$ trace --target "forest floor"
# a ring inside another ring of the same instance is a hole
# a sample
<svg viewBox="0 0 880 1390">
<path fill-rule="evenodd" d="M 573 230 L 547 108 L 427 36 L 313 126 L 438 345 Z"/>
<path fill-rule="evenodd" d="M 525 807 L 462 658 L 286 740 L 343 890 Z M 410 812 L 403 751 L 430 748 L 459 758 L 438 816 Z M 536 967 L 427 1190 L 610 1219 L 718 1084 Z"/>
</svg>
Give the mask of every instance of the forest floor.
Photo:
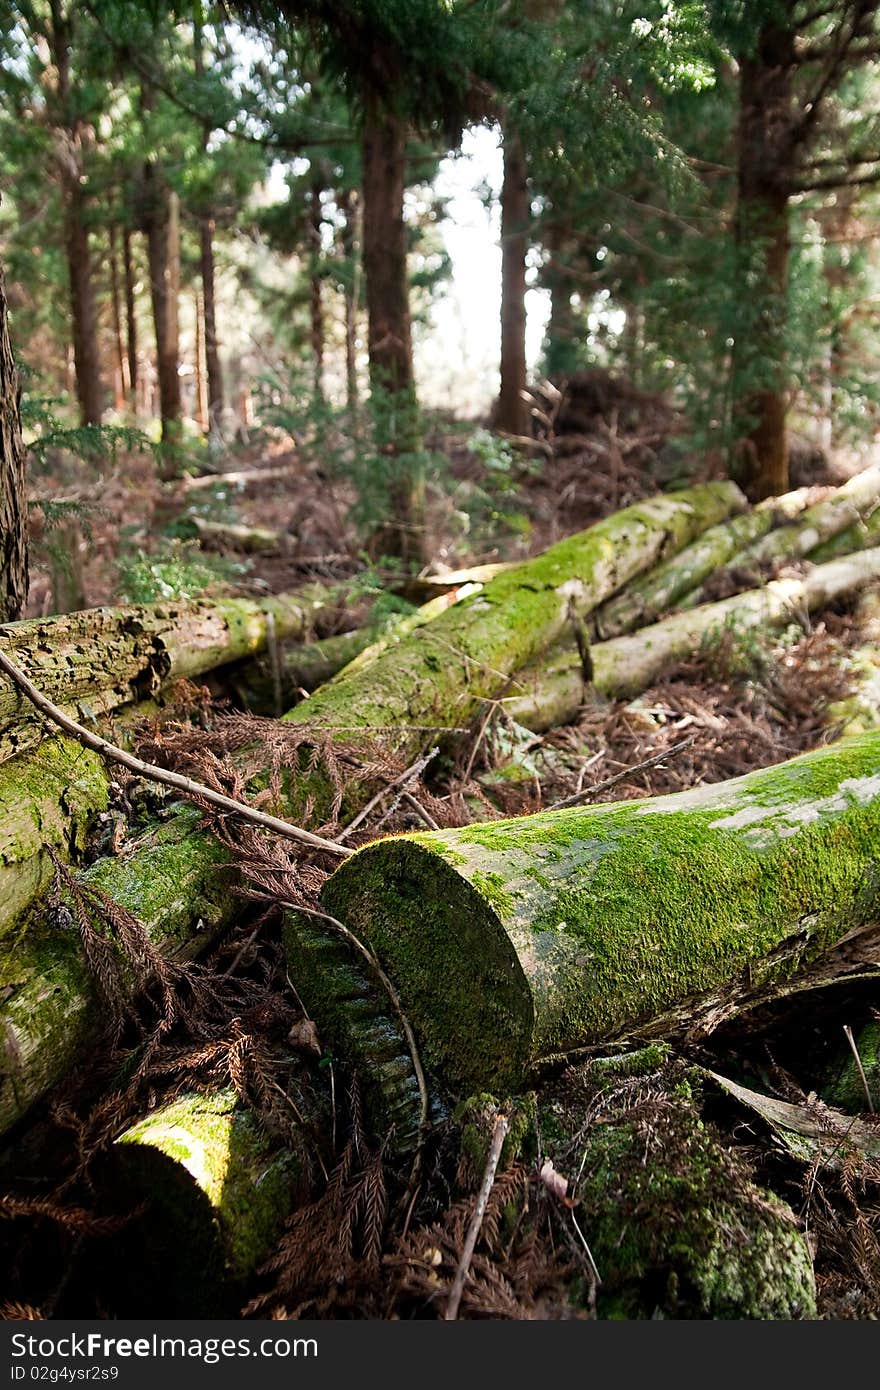
<svg viewBox="0 0 880 1390">
<path fill-rule="evenodd" d="M 831 740 L 826 707 L 847 692 L 846 655 L 860 640 L 854 617 L 841 605 L 806 630 L 793 627 L 773 639 L 725 640 L 668 674 L 637 700 L 594 706 L 577 722 L 518 745 L 516 776 L 498 775 L 512 747 L 502 706 L 411 791 L 417 804 L 441 825 L 536 811 L 574 793 L 593 803 L 681 790 L 776 763 Z M 211 985 L 210 1003 L 185 1010 L 127 1086 L 117 1080 L 155 1023 L 156 1002 L 145 996 L 141 1017 L 56 1096 L 17 1158 L 26 1168 L 38 1149 L 45 1171 L 38 1190 L 0 1231 L 0 1256 L 6 1255 L 12 1311 L 25 1316 L 118 1316 L 131 1278 L 105 1254 L 102 1238 L 123 1217 L 97 1179 L 107 1138 L 125 1118 L 186 1086 L 233 1079 L 248 1055 L 240 1085 L 258 1110 L 267 1106 L 258 1075 L 272 1048 L 296 1023 L 272 917 L 258 927 L 244 903 L 241 925 L 199 970 Z M 383 1137 L 361 1134 L 357 1108 L 338 1099 L 342 1176 L 297 1217 L 271 1262 L 244 1293 L 246 1310 L 264 1316 L 442 1317 L 438 1296 L 455 1272 L 479 1174 L 462 1172 L 450 1133 L 441 1129 L 426 1157 L 425 1178 L 405 1209 L 398 1206 L 406 1181 L 383 1160 Z M 86 572 L 90 603 L 144 597 L 165 563 L 184 573 L 201 562 L 185 531 L 193 505 L 218 519 L 288 531 L 294 541 L 283 555 L 236 557 L 237 571 L 216 567 L 211 583 L 232 582 L 237 592 L 281 591 L 313 578 L 346 577 L 364 566 L 345 516 L 350 497 L 290 444 L 254 439 L 226 470 L 298 469 L 295 478 L 198 490 L 156 485 L 151 461 L 126 456 L 101 491 Z M 625 397 L 573 415 L 572 428 L 552 433 L 552 456 L 539 448 L 540 469 L 508 459 L 502 493 L 488 485 L 486 460 L 467 446 L 473 431 L 447 426 L 434 437 L 447 459 L 447 481 L 432 493 L 432 522 L 439 568 L 529 554 L 670 481 L 667 441 L 675 426 L 664 406 Z M 810 1233 L 816 1257 L 820 1317 L 880 1318 L 880 1164 L 834 1175 L 791 1163 L 759 1127 L 745 1125 L 733 1107 L 715 1101 L 712 1117 L 748 1168 L 792 1205 Z M 497 1201 L 524 1201 L 528 1216 L 507 1239 L 489 1222 L 478 1249 L 479 1278 L 464 1299 L 463 1316 L 570 1317 L 570 1281 L 587 1273 L 566 1222 L 568 1215 L 534 1174 L 517 1164 L 499 1180 Z M 825 998 L 759 1010 L 684 1052 L 689 1061 L 739 1074 L 787 1099 L 807 1103 L 843 1028 L 870 1019 L 876 992 L 855 983 Z M 420 826 L 418 814 L 400 800 L 377 811 L 351 843 L 382 833 Z M 303 1095 L 319 1084 L 316 1064 L 306 1047 L 283 1083 Z M 823 489 L 841 476 L 809 457 L 799 481 Z M 45 605 L 48 579 L 38 572 L 31 594 L 35 612 Z M 453 526 L 463 498 L 473 503 L 464 535 Z M 141 1317 L 156 1312 L 141 1292 Z"/>
</svg>

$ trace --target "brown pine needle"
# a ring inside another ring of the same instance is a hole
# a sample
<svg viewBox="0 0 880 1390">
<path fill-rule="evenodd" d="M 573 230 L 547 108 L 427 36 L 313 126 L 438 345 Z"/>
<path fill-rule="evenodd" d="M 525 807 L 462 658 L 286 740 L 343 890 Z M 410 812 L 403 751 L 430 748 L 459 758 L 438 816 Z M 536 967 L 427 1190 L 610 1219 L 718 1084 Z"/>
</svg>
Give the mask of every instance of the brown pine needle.
<svg viewBox="0 0 880 1390">
<path fill-rule="evenodd" d="M 281 836 L 340 857 L 346 857 L 352 853 L 348 847 L 313 834 L 284 820 L 258 811 L 246 804 L 180 774 L 142 761 L 76 722 L 38 690 L 24 673 L 4 652 L 0 650 L 0 668 L 46 718 L 79 742 L 112 762 L 118 763 L 134 773 L 192 797 L 197 797 L 216 807 Z"/>
</svg>

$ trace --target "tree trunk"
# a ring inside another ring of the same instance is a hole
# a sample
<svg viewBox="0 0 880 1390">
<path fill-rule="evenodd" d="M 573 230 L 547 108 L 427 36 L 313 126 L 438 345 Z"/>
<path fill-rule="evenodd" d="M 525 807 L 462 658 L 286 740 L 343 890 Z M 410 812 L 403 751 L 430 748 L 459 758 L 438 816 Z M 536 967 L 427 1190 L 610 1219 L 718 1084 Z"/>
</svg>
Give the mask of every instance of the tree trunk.
<svg viewBox="0 0 880 1390">
<path fill-rule="evenodd" d="M 570 226 L 562 227 L 557 219 L 548 226 L 545 236 L 549 259 L 541 278 L 550 295 L 550 310 L 544 352 L 544 371 L 551 382 L 561 384 L 576 371 L 581 363 L 581 338 L 572 305 L 573 284 L 566 262 L 571 235 Z"/>
<path fill-rule="evenodd" d="M 752 500 L 783 493 L 788 489 L 787 412 L 787 300 L 790 247 L 788 178 L 793 154 L 791 143 L 792 80 L 796 64 L 792 31 L 768 19 L 760 32 L 755 53 L 740 61 L 740 108 L 738 138 L 738 196 L 736 230 L 739 258 L 737 292 L 740 315 L 733 360 L 734 422 L 741 432 L 739 467 L 745 489 Z"/>
<path fill-rule="evenodd" d="M 660 1035 L 672 1013 L 710 1029 L 761 995 L 788 992 L 843 939 L 865 931 L 876 963 L 878 891 L 873 867 L 880 828 L 879 733 L 862 735 L 733 781 L 669 796 L 375 841 L 344 862 L 324 887 L 322 905 L 371 948 L 395 985 L 426 1062 L 455 1095 L 464 1089 L 504 1093 L 529 1086 L 539 1066 L 577 1050 L 637 1036 Z"/>
<path fill-rule="evenodd" d="M 224 406 L 224 390 L 216 326 L 216 301 L 214 248 L 215 220 L 213 207 L 209 205 L 202 212 L 199 218 L 200 248 L 200 265 L 203 300 L 205 360 L 207 375 L 207 408 L 209 437 L 218 437 L 221 428 Z M 194 20 L 193 27 L 194 66 L 197 77 L 201 77 L 204 72 L 203 21 L 200 13 Z M 205 123 L 202 128 L 202 151 L 207 154 L 211 133 L 210 123 Z"/>
<path fill-rule="evenodd" d="M 155 329 L 162 438 L 164 444 L 173 444 L 179 441 L 181 429 L 181 400 L 179 370 L 179 332 L 178 319 L 179 251 L 178 203 L 177 194 L 168 188 L 157 165 L 151 161 L 145 165 L 144 175 L 145 195 L 145 215 L 152 309 Z"/>
<path fill-rule="evenodd" d="M 202 431 L 208 430 L 208 411 L 204 359 L 203 306 L 202 296 L 196 286 L 193 298 L 194 320 L 194 347 L 195 391 L 194 410 L 196 421 Z"/>
<path fill-rule="evenodd" d="M 320 182 L 314 182 L 311 189 L 309 211 L 310 270 L 309 275 L 310 297 L 310 339 L 313 365 L 314 399 L 317 405 L 323 404 L 325 398 L 323 382 L 325 345 L 325 334 L 321 264 L 323 258 L 322 227 L 323 223 L 321 201 L 322 186 Z"/>
<path fill-rule="evenodd" d="M 123 230 L 123 263 L 125 290 L 126 316 L 126 343 L 128 370 L 128 386 L 132 407 L 137 407 L 138 376 L 137 326 L 136 315 L 135 281 L 132 256 L 131 231 L 127 225 Z"/>
<path fill-rule="evenodd" d="M 70 614 L 85 608 L 87 603 L 85 577 L 85 541 L 80 524 L 74 520 L 56 528 L 52 534 L 49 549 L 49 563 L 51 583 L 51 601 L 54 614 Z"/>
<path fill-rule="evenodd" d="M 339 206 L 343 216 L 342 249 L 345 262 L 344 285 L 346 385 L 346 402 L 349 412 L 356 412 L 359 402 L 359 390 L 357 368 L 357 314 L 359 298 L 359 273 L 357 224 L 359 213 L 356 191 L 344 190 L 339 196 Z"/>
<path fill-rule="evenodd" d="M 209 433 L 216 435 L 221 427 L 225 400 L 216 324 L 216 300 L 214 254 L 213 249 L 214 223 L 213 217 L 203 217 L 200 222 L 201 270 L 203 298 L 205 357 L 207 376 Z"/>
<path fill-rule="evenodd" d="M 368 320 L 370 377 L 377 447 L 387 472 L 388 520 L 378 528 L 369 545 L 374 556 L 385 554 L 419 566 L 427 561 L 424 507 L 424 470 L 421 433 L 414 375 L 407 261 L 407 232 L 403 214 L 406 162 L 407 128 L 403 120 L 369 96 L 364 105 L 362 140 L 363 176 L 363 253 Z"/>
<path fill-rule="evenodd" d="M 500 388 L 495 419 L 496 428 L 512 435 L 526 436 L 530 428 L 529 410 L 524 395 L 527 383 L 525 330 L 526 260 L 529 244 L 528 230 L 531 218 L 526 161 L 521 142 L 511 129 L 504 133 L 504 170 L 501 200 L 501 240 L 502 252 Z"/>
<path fill-rule="evenodd" d="M 4 277 L 0 267 L 0 621 L 6 622 L 17 619 L 28 595 L 28 531 L 25 462 L 25 451 L 21 434 L 19 378 L 10 340 Z"/>
<path fill-rule="evenodd" d="M 806 557 L 812 563 L 823 563 L 831 559 L 851 554 L 880 544 L 880 507 L 875 507 L 846 528 L 809 551 Z"/>
<path fill-rule="evenodd" d="M 781 579 L 719 602 L 676 613 L 642 630 L 598 644 L 590 648 L 591 678 L 587 681 L 581 656 L 572 643 L 569 650 L 521 671 L 516 679 L 520 693 L 505 702 L 505 710 L 518 724 L 537 732 L 572 721 L 593 693 L 612 698 L 630 698 L 643 692 L 671 666 L 696 654 L 706 640 L 729 629 L 735 633 L 778 629 L 790 623 L 795 613 L 816 611 L 880 578 L 880 548 L 813 568 L 803 578 Z"/>
<path fill-rule="evenodd" d="M 61 184 L 63 241 L 68 275 L 76 387 L 81 423 L 85 425 L 98 425 L 102 422 L 104 405 L 98 338 L 98 320 L 92 273 L 89 231 L 88 199 L 84 185 L 84 128 L 71 107 L 70 49 L 72 38 L 71 14 L 64 15 L 60 0 L 51 0 L 47 37 L 55 74 L 57 109 L 53 115 L 56 122 L 56 156 Z"/>
<path fill-rule="evenodd" d="M 111 283 L 111 304 L 115 361 L 114 366 L 114 408 L 119 412 L 124 410 L 129 390 L 129 382 L 127 378 L 127 367 L 122 332 L 122 323 L 116 226 L 112 223 L 109 228 L 110 277 Z"/>
</svg>

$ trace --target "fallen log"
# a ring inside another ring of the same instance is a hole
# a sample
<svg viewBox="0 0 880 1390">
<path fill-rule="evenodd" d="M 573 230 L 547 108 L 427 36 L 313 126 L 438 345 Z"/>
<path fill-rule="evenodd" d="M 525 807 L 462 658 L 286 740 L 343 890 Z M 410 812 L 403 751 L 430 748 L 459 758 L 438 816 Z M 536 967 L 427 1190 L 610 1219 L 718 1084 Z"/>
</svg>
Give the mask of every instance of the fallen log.
<svg viewBox="0 0 880 1390">
<path fill-rule="evenodd" d="M 633 634 L 609 640 L 591 648 L 592 680 L 586 680 L 579 651 L 556 652 L 549 660 L 519 672 L 514 688 L 521 691 L 504 700 L 505 711 L 518 723 L 536 733 L 574 720 L 585 702 L 595 694 L 611 698 L 631 698 L 648 688 L 669 666 L 697 653 L 705 641 L 728 630 L 741 632 L 779 628 L 809 612 L 819 611 L 843 595 L 852 593 L 880 577 L 880 547 L 813 568 L 801 578 L 779 579 L 713 604 L 672 615 Z"/>
<path fill-rule="evenodd" d="M 672 796 L 559 812 L 373 842 L 342 864 L 324 886 L 323 907 L 366 943 L 395 984 L 426 1061 L 451 1091 L 522 1088 L 548 1060 L 618 1039 L 661 1035 L 666 1030 L 707 1031 L 762 996 L 796 991 L 818 961 L 858 933 L 868 962 L 880 963 L 876 923 L 880 900 L 874 867 L 880 845 L 880 734 L 862 734 L 773 768 Z M 292 971 L 297 971 L 296 930 L 289 935 Z"/>
<path fill-rule="evenodd" d="M 101 1275 L 117 1316 L 214 1317 L 238 1315 L 246 1282 L 269 1252 L 291 1211 L 308 1198 L 310 1166 L 307 1144 L 300 1128 L 293 1124 L 285 1144 L 271 1140 L 231 1089 L 206 1094 L 189 1092 L 159 1107 L 126 1131 L 114 1144 L 112 1171 L 115 1201 L 144 1212 L 112 1241 L 101 1262 Z"/>
<path fill-rule="evenodd" d="M 722 575 L 728 583 L 741 589 L 758 582 L 768 567 L 813 556 L 819 546 L 860 521 L 861 516 L 874 510 L 880 499 L 880 467 L 874 467 L 857 474 L 828 498 L 805 511 L 799 520 L 774 530 L 736 555 L 715 574 L 714 582 Z M 703 603 L 704 585 L 686 595 L 679 607 L 691 607 Z"/>
<path fill-rule="evenodd" d="M 71 1068 L 98 1038 L 111 1020 L 99 981 L 89 968 L 80 933 L 77 903 L 72 891 L 63 887 L 57 897 L 37 899 L 13 933 L 0 938 L 0 1134 L 17 1121 L 42 1094 Z M 223 873 L 230 857 L 217 841 L 199 829 L 200 815 L 190 808 L 179 808 L 169 821 L 127 844 L 118 856 L 100 860 L 75 878 L 81 892 L 97 891 L 138 918 L 155 948 L 173 960 L 188 960 L 208 945 L 220 928 L 230 922 L 238 904 L 229 890 L 233 875 Z M 126 970 L 124 954 L 119 985 L 133 991 L 137 983 Z M 109 930 L 93 912 L 95 930 L 105 934 Z"/>
<path fill-rule="evenodd" d="M 743 504 L 741 494 L 732 484 L 717 483 L 639 503 L 554 546 L 545 553 L 495 577 L 480 590 L 378 656 L 366 670 L 338 677 L 284 717 L 322 730 L 369 734 L 390 751 L 410 761 L 430 739 L 453 731 L 471 718 L 484 700 L 499 696 L 515 672 L 551 645 L 569 627 L 575 628 L 594 608 L 632 578 Z"/>
<path fill-rule="evenodd" d="M 861 645 L 845 657 L 845 667 L 851 683 L 848 694 L 831 704 L 826 712 L 826 723 L 840 732 L 856 732 L 876 728 L 880 722 L 880 593 L 875 587 L 861 594 L 854 613 L 862 639 Z"/>
<path fill-rule="evenodd" d="M 267 528 L 234 523 L 221 523 L 198 517 L 191 517 L 199 540 L 205 548 L 238 551 L 247 554 L 286 554 L 294 545 L 297 539 L 289 533 L 277 531 Z"/>
<path fill-rule="evenodd" d="M 309 585 L 293 593 L 256 600 L 233 598 L 90 609 L 46 619 L 30 619 L 0 626 L 0 646 L 41 690 L 81 723 L 92 723 L 115 709 L 153 696 L 167 681 L 197 677 L 220 666 L 263 652 L 273 630 L 276 639 L 300 640 L 336 620 L 341 594 L 323 585 Z M 44 724 L 8 679 L 0 676 L 0 761 L 15 756 L 40 741 Z"/>
<path fill-rule="evenodd" d="M 806 507 L 810 489 L 801 489 L 778 498 L 767 499 L 753 510 L 709 529 L 677 555 L 672 557 L 645 576 L 628 585 L 622 593 L 600 608 L 594 616 L 593 625 L 599 639 L 609 639 L 629 632 L 654 621 L 662 614 L 675 608 L 678 601 L 691 591 L 697 588 L 731 558 L 781 524 L 796 517 Z"/>
<path fill-rule="evenodd" d="M 823 563 L 830 559 L 872 547 L 880 543 L 880 507 L 874 507 L 871 511 L 860 517 L 856 522 L 810 551 L 807 558 L 814 563 Z"/>
<path fill-rule="evenodd" d="M 740 494 L 732 485 L 714 484 L 632 507 L 491 582 L 482 592 L 465 599 L 460 607 L 412 633 L 406 641 L 380 655 L 367 671 L 318 692 L 286 717 L 322 733 L 327 727 L 370 731 L 391 753 L 422 746 L 435 732 L 438 712 L 447 727 L 450 715 L 437 709 L 437 695 L 445 694 L 453 706 L 452 717 L 472 712 L 485 690 L 496 690 L 507 678 L 497 663 L 503 660 L 512 670 L 524 652 L 535 652 L 568 622 L 571 606 L 583 613 L 630 576 L 740 503 Z M 173 880 L 173 853 L 180 854 L 182 872 L 196 876 L 200 885 L 217 879 L 217 865 L 229 862 L 212 837 L 186 817 L 175 817 L 161 832 Z M 83 1042 L 73 1029 L 69 1049 L 40 1044 L 37 1081 L 17 1083 L 19 1113 L 67 1069 Z M 282 788 L 281 812 L 298 816 L 305 799 L 315 793 L 314 779 L 290 777 Z M 35 981 L 36 999 L 54 997 L 36 959 L 28 979 Z M 186 922 L 191 932 L 199 920 L 199 891 L 181 890 L 189 901 Z M 356 784 L 349 793 L 349 808 L 357 811 L 369 794 Z M 67 994 L 83 1001 L 89 996 L 82 972 Z M 126 874 L 122 870 L 109 891 L 111 899 L 126 891 Z M 27 940 L 31 927 L 25 923 L 16 934 L 16 951 Z M 128 867 L 135 884 L 142 878 L 137 858 Z M 476 659 L 482 643 L 495 664 Z M 242 759 L 248 767 L 255 762 L 255 750 L 249 748 Z M 78 970 L 86 971 L 80 949 L 75 950 Z M 425 677 L 438 681 L 436 696 Z M 14 961 L 9 960 L 13 983 L 17 977 Z M 435 672 L 447 672 L 442 688 Z M 7 1000 L 0 1018 L 6 1024 Z"/>
</svg>

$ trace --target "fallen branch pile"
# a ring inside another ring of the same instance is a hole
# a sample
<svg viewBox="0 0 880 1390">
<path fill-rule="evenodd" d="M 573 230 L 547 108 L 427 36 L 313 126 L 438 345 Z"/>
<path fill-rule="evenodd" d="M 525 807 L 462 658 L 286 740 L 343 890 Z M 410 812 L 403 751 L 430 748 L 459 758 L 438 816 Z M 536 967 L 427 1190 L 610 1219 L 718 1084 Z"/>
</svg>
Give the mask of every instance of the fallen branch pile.
<svg viewBox="0 0 880 1390">
<path fill-rule="evenodd" d="M 880 577 L 880 550 L 861 544 L 880 493 L 880 477 L 867 473 L 807 510 L 805 493 L 749 511 L 733 485 L 714 484 L 637 503 L 530 561 L 458 586 L 375 643 L 356 631 L 287 653 L 275 664 L 275 694 L 314 689 L 280 721 L 219 717 L 209 729 L 158 727 L 136 756 L 88 728 L 116 708 L 140 709 L 170 682 L 249 655 L 276 635 L 311 635 L 335 602 L 321 589 L 271 602 L 90 613 L 1 631 L 0 835 L 23 846 L 0 865 L 12 890 L 0 915 L 0 1125 L 27 1147 L 39 1102 L 101 1043 L 127 1077 L 94 1142 L 79 1136 L 73 1181 L 112 1195 L 113 1217 L 101 1233 L 101 1275 L 77 1254 L 117 1315 L 214 1315 L 240 1307 L 283 1315 L 356 1308 L 370 1316 L 434 1304 L 437 1316 L 652 1316 L 812 1317 L 817 1305 L 811 1254 L 788 1205 L 761 1187 L 745 1158 L 699 1115 L 703 1092 L 713 1087 L 783 1129 L 808 1121 L 749 1100 L 750 1090 L 672 1056 L 785 999 L 878 974 L 880 805 L 873 583 Z M 477 806 L 493 814 L 489 781 L 472 777 L 481 745 L 508 733 L 495 778 L 527 766 L 535 735 L 645 691 L 672 666 L 728 639 L 801 623 L 860 593 L 868 647 L 850 658 L 858 696 L 831 709 L 828 720 L 862 730 L 774 767 L 672 795 L 585 808 L 590 791 L 616 795 L 616 772 L 572 791 L 569 808 L 471 824 Z M 265 1052 L 231 1005 L 222 1041 L 190 961 L 234 925 L 230 975 L 265 979 L 267 1040 L 283 1015 L 288 1033 Z M 108 756 L 131 774 L 181 790 L 196 806 L 165 807 L 90 866 L 64 867 L 91 844 L 90 817 L 109 806 Z M 184 1272 L 163 1284 L 163 1257 L 182 1220 L 210 1296 L 196 1297 Z M 429 1175 L 452 1144 L 460 1199 L 438 1208 Z M 693 599 L 722 572 L 770 581 L 703 606 Z M 283 954 L 248 913 L 248 897 L 281 909 Z M 827 545 L 849 535 L 853 548 L 779 577 L 778 563 Z M 33 779 L 31 832 L 12 820 L 13 788 Z M 291 1046 L 307 1076 L 319 1057 L 331 1068 L 301 1088 L 288 1074 Z M 280 815 L 302 845 L 294 852 L 273 836 Z M 503 1252 L 498 1236 L 501 1209 L 518 1213 Z M 9 1210 L 13 1224 L 35 1210 L 16 1195 Z M 322 1304 L 321 1266 L 333 1271 L 334 1295 Z M 48 1312 L 70 1313 L 63 1290 Z M 5 1155 L 15 1188 L 16 1143 Z"/>
</svg>

